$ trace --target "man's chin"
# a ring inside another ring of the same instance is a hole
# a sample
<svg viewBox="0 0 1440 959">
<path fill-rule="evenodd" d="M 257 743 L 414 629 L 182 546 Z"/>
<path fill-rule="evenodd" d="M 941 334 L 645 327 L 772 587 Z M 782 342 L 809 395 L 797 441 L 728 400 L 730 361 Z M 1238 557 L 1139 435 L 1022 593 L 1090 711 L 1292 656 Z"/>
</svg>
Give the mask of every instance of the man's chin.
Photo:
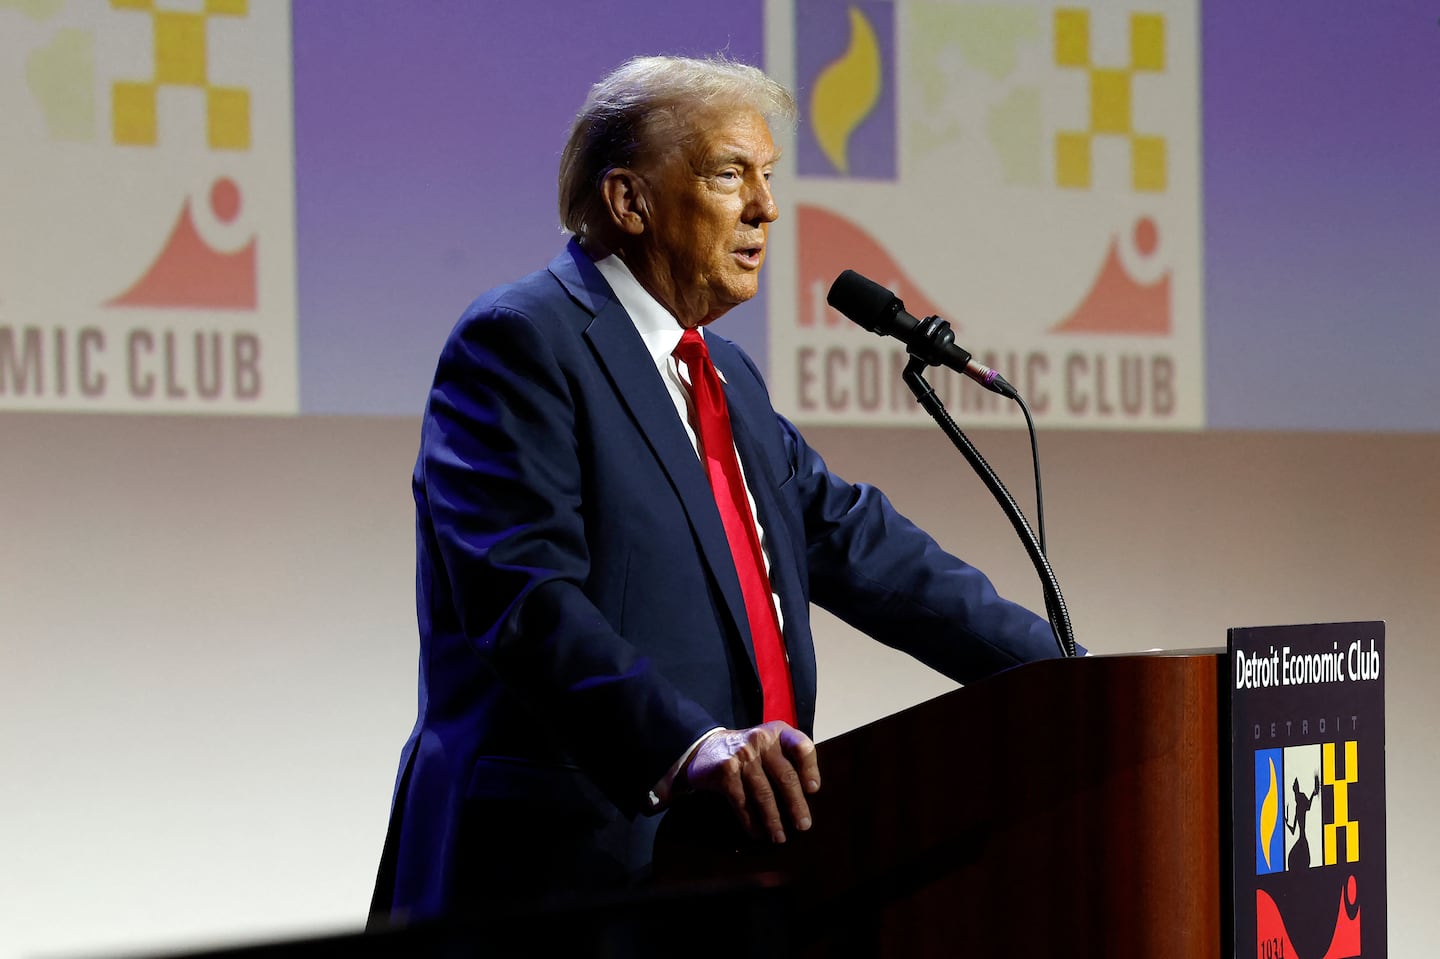
<svg viewBox="0 0 1440 959">
<path fill-rule="evenodd" d="M 732 306 L 752 299 L 758 292 L 759 286 L 759 277 L 758 270 L 740 275 L 725 285 L 725 293 Z"/>
</svg>

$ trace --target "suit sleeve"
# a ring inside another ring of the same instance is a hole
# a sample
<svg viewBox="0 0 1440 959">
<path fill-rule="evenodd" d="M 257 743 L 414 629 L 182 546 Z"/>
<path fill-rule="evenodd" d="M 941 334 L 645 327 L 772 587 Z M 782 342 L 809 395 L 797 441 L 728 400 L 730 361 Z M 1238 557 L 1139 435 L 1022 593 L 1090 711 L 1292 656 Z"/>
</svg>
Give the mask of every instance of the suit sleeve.
<svg viewBox="0 0 1440 959">
<path fill-rule="evenodd" d="M 1049 622 L 1021 606 L 1000 597 L 984 573 L 942 549 L 930 536 L 899 513 L 880 490 L 864 484 L 851 485 L 828 470 L 822 458 L 805 441 L 796 428 L 782 417 L 781 426 L 795 471 L 802 508 L 813 601 L 871 637 L 907 653 L 961 683 L 972 682 L 1019 663 L 1060 655 Z"/>
<path fill-rule="evenodd" d="M 434 571 L 430 617 L 454 620 L 434 632 L 464 638 L 452 655 L 476 655 L 502 680 L 505 695 L 521 697 L 570 758 L 579 763 L 624 812 L 642 810 L 650 788 L 701 733 L 718 724 L 660 674 L 648 659 L 616 632 L 583 591 L 591 563 L 581 506 L 582 474 L 583 416 L 558 351 L 526 315 L 493 307 L 463 320 L 442 353 L 422 432 L 416 487 L 429 509 L 431 534 L 443 568 Z"/>
</svg>

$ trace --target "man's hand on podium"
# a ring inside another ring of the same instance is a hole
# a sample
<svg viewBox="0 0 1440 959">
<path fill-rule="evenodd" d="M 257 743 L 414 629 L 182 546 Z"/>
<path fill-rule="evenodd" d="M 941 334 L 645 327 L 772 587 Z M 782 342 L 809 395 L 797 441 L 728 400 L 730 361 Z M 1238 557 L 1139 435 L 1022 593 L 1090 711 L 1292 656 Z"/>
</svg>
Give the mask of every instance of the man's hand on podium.
<svg viewBox="0 0 1440 959">
<path fill-rule="evenodd" d="M 743 730 L 717 729 L 700 741 L 685 767 L 685 782 L 691 789 L 724 795 L 744 829 L 755 839 L 782 843 L 786 841 L 785 820 L 801 832 L 810 829 L 811 819 L 806 797 L 821 788 L 815 744 L 803 733 L 780 721 L 774 721 Z"/>
</svg>

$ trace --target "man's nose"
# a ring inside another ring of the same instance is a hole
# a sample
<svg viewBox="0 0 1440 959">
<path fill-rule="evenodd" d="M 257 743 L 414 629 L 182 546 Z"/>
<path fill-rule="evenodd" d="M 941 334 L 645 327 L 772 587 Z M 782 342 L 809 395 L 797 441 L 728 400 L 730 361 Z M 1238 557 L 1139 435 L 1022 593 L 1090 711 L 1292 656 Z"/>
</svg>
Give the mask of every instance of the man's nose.
<svg viewBox="0 0 1440 959">
<path fill-rule="evenodd" d="M 747 222 L 758 223 L 768 223 L 778 219 L 779 211 L 770 189 L 769 181 L 760 176 L 751 189 L 746 211 Z"/>
</svg>

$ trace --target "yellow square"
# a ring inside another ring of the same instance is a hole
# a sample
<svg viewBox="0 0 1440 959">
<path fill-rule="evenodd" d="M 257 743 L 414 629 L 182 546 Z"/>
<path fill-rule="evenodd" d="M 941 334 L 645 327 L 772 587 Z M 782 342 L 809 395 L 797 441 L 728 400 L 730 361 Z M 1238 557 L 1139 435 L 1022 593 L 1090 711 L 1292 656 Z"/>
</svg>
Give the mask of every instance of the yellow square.
<svg viewBox="0 0 1440 959">
<path fill-rule="evenodd" d="M 1057 185 L 1063 188 L 1088 189 L 1091 185 L 1091 139 L 1086 133 L 1059 133 L 1056 138 L 1056 169 Z"/>
<path fill-rule="evenodd" d="M 1164 19 L 1162 15 L 1135 13 L 1130 17 L 1130 41 L 1131 67 L 1135 70 L 1157 72 L 1165 70 L 1165 38 Z"/>
<path fill-rule="evenodd" d="M 112 8 L 118 10 L 149 11 L 153 10 L 154 4 L 154 0 L 110 0 L 110 4 Z"/>
<path fill-rule="evenodd" d="M 248 15 L 248 0 L 206 0 L 205 7 L 205 13 L 209 15 L 244 16 Z"/>
<path fill-rule="evenodd" d="M 210 147 L 215 149 L 248 150 L 250 146 L 250 116 L 248 91 L 241 88 L 226 88 L 212 87 L 207 89 L 208 141 Z"/>
<path fill-rule="evenodd" d="M 156 89 L 153 84 L 143 83 L 118 82 L 112 85 L 112 117 L 113 139 L 116 144 L 146 146 L 155 144 L 157 140 Z"/>
<path fill-rule="evenodd" d="M 206 17 L 202 14 L 159 12 L 154 15 L 155 74 L 157 83 L 196 86 L 204 85 L 207 73 L 206 62 Z"/>
<path fill-rule="evenodd" d="M 1128 70 L 1096 69 L 1091 71 L 1091 130 L 1096 133 L 1123 134 L 1131 131 L 1131 75 Z"/>
<path fill-rule="evenodd" d="M 1089 14 L 1087 10 L 1072 8 L 1061 8 L 1056 10 L 1054 20 L 1055 50 L 1055 62 L 1058 67 L 1087 67 L 1090 63 Z"/>
<path fill-rule="evenodd" d="M 1138 192 L 1163 192 L 1167 187 L 1167 157 L 1166 142 L 1163 137 L 1151 136 L 1134 136 L 1131 141 L 1132 182 L 1134 190 Z"/>
</svg>

